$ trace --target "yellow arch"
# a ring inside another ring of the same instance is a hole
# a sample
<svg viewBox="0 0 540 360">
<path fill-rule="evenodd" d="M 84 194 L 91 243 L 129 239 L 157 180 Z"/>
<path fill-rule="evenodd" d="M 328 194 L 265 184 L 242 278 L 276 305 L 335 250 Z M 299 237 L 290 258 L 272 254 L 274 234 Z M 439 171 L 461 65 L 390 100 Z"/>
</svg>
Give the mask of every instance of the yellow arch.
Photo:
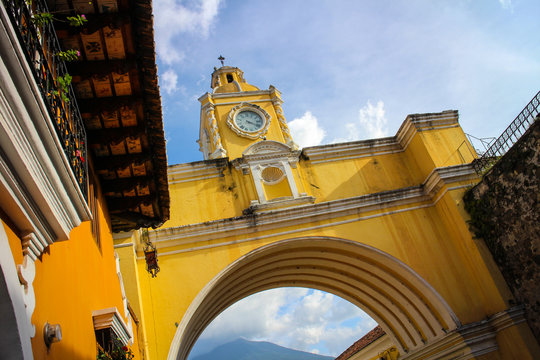
<svg viewBox="0 0 540 360">
<path fill-rule="evenodd" d="M 391 337 L 401 352 L 406 353 L 438 340 L 460 325 L 458 318 L 438 293 L 412 269 L 394 257 L 370 246 L 344 239 L 328 237 L 303 237 L 276 242 L 256 249 L 238 259 L 218 274 L 203 288 L 190 305 L 177 329 L 168 354 L 168 360 L 185 360 L 198 337 L 216 316 L 236 302 L 252 294 L 273 288 L 294 286 L 314 288 L 335 294 L 360 307 L 376 320 Z"/>
</svg>

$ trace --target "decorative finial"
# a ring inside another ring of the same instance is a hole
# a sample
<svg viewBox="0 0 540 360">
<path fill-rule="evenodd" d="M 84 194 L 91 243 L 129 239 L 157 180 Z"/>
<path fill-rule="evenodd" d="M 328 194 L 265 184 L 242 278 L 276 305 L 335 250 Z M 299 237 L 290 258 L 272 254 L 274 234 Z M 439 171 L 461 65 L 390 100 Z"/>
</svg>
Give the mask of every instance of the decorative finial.
<svg viewBox="0 0 540 360">
<path fill-rule="evenodd" d="M 218 60 L 220 60 L 222 66 L 224 66 L 224 61 L 225 59 L 221 54 L 218 58 Z"/>
</svg>

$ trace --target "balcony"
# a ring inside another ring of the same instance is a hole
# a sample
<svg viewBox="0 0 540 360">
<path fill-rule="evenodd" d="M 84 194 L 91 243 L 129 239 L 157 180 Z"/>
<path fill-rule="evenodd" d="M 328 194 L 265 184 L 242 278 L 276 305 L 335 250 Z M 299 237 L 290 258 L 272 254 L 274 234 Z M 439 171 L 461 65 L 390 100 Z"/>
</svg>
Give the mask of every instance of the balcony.
<svg viewBox="0 0 540 360">
<path fill-rule="evenodd" d="M 88 181 L 97 182 L 106 201 L 113 231 L 127 231 L 138 228 L 160 226 L 169 216 L 169 198 L 165 144 L 153 38 L 151 0 L 75 2 L 59 0 L 49 10 L 45 1 L 0 0 L 0 210 L 6 214 L 28 244 L 28 254 L 35 258 L 49 245 L 58 240 L 67 240 L 72 229 L 92 217 L 89 207 Z M 88 21 L 83 28 L 71 28 L 64 23 L 67 15 L 86 14 Z M 81 53 L 76 60 L 65 64 L 58 54 L 68 48 Z M 39 15 L 50 12 L 60 22 L 42 22 Z"/>
<path fill-rule="evenodd" d="M 65 84 L 70 77 L 65 62 L 58 56 L 62 52 L 52 20 L 48 21 L 40 20 L 40 15 L 50 13 L 45 2 L 41 0 L 36 0 L 29 2 L 22 0 L 2 0 L 7 13 L 12 23 L 25 56 L 47 109 L 50 118 L 53 122 L 58 138 L 83 197 L 87 200 L 87 190 L 88 176 L 86 135 L 74 92 L 70 83 Z"/>
</svg>

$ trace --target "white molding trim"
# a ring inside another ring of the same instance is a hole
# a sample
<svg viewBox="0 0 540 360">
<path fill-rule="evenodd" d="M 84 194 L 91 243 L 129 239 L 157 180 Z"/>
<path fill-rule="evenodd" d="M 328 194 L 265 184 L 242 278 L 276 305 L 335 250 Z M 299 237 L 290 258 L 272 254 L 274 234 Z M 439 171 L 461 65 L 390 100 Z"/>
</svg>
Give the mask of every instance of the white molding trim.
<svg viewBox="0 0 540 360">
<path fill-rule="evenodd" d="M 370 140 L 366 140 L 351 142 L 324 145 L 313 147 L 305 147 L 302 151 L 312 163 L 322 163 L 336 161 L 380 155 L 398 153 L 406 150 L 396 141 L 395 137 Z"/>
<path fill-rule="evenodd" d="M 31 338 L 33 334 L 31 327 L 31 320 L 28 316 L 26 309 L 25 298 L 17 272 L 17 268 L 12 253 L 4 226 L 0 220 L 0 275 L 4 279 L 0 283 L 5 282 L 5 287 L 7 297 L 3 299 L 2 304 L 3 316 L 0 322 L 0 329 L 2 336 L 0 339 L 0 347 L 2 350 L 2 355 L 8 358 L 29 360 L 33 360 L 33 354 L 31 342 Z M 6 312 L 3 311 L 10 306 L 13 307 Z"/>
<path fill-rule="evenodd" d="M 280 164 L 285 160 L 294 168 L 295 168 L 300 156 L 300 150 L 293 150 L 290 146 L 277 141 L 269 140 L 257 141 L 251 145 L 243 152 L 242 157 L 232 160 L 232 163 L 237 170 L 243 170 L 245 174 L 247 169 L 258 165 L 267 166 L 274 164 Z"/>
<path fill-rule="evenodd" d="M 262 103 L 266 102 L 270 103 L 272 101 L 269 99 L 251 99 L 247 102 L 252 103 Z M 238 101 L 235 101 L 231 102 L 218 102 L 214 103 L 215 106 L 228 105 L 237 105 L 238 103 Z"/>
<path fill-rule="evenodd" d="M 21 182 L 12 171 L 12 166 L 7 162 L 0 148 L 0 205 L 20 229 L 33 229 L 29 234 L 34 234 L 29 237 L 24 237 L 28 242 L 24 244 L 26 248 L 25 251 L 34 261 L 41 254 L 46 247 L 54 241 L 54 232 L 31 197 L 27 189 L 22 186 Z"/>
<path fill-rule="evenodd" d="M 201 96 L 198 100 L 201 102 L 207 97 L 211 99 L 211 100 L 229 98 L 237 97 L 254 96 L 265 95 L 269 95 L 271 94 L 271 90 L 255 90 L 253 91 L 230 92 L 228 93 L 206 93 Z"/>
<path fill-rule="evenodd" d="M 168 180 L 169 184 L 173 184 L 219 177 L 224 177 L 223 172 L 228 166 L 228 158 L 220 158 L 218 159 L 204 160 L 202 161 L 168 166 Z"/>
<path fill-rule="evenodd" d="M 112 328 L 113 331 L 118 337 L 124 345 L 131 344 L 133 335 L 130 332 L 128 327 L 122 318 L 116 307 L 106 308 L 107 309 L 96 310 L 92 312 L 93 322 L 95 330 L 99 330 L 108 328 Z"/>
<path fill-rule="evenodd" d="M 116 268 L 118 278 L 121 291 L 121 295 L 123 304 L 123 309 L 125 317 L 127 320 L 127 329 L 129 337 L 129 345 L 133 345 L 134 340 L 133 337 L 133 328 L 132 321 L 128 307 L 128 300 L 125 291 L 123 277 L 121 273 L 120 260 L 118 254 L 114 252 Z"/>
<path fill-rule="evenodd" d="M 258 211 L 254 214 L 238 217 L 168 228 L 157 229 L 149 233 L 152 240 L 161 248 L 182 245 L 195 244 L 200 241 L 207 241 L 242 235 L 250 234 L 255 222 L 259 233 L 271 228 L 275 231 L 269 235 L 258 235 L 241 240 L 237 239 L 230 242 L 223 241 L 215 244 L 197 246 L 186 249 L 160 252 L 160 256 L 171 255 L 191 251 L 200 250 L 237 243 L 294 234 L 310 230 L 334 226 L 409 211 L 435 206 L 447 192 L 467 187 L 479 178 L 470 164 L 435 169 L 426 179 L 422 185 L 395 190 L 349 198 L 268 211 Z M 278 231 L 294 225 L 304 225 L 296 230 Z M 354 219 L 332 221 L 349 215 L 356 215 Z M 381 211 L 376 214 L 362 215 L 376 209 Z M 328 222 L 313 226 L 308 226 L 316 221 L 323 221 Z M 468 184 L 456 184 L 453 188 L 450 184 L 464 181 Z M 405 207 L 400 209 L 396 207 Z"/>
<path fill-rule="evenodd" d="M 135 247 L 135 244 L 132 242 L 128 242 L 130 243 L 126 243 L 116 244 L 114 245 L 114 249 L 128 247 Z"/>
<path fill-rule="evenodd" d="M 474 358 L 498 350 L 498 345 L 496 339 L 497 333 L 509 327 L 517 325 L 525 321 L 525 315 L 523 306 L 517 306 L 492 315 L 488 319 L 477 322 L 464 325 L 450 332 L 441 339 L 425 346 L 418 350 L 410 354 L 404 354 L 402 358 L 407 360 L 428 359 L 448 359 L 465 360 Z"/>
<path fill-rule="evenodd" d="M 258 211 L 262 211 L 280 208 L 285 207 L 298 206 L 308 204 L 312 204 L 315 202 L 315 198 L 311 196 L 304 195 L 300 195 L 300 196 L 296 198 L 292 196 L 290 197 L 274 199 L 261 204 L 254 204 L 250 206 L 253 210 Z"/>
<path fill-rule="evenodd" d="M 82 222 L 91 218 L 91 213 L 71 169 L 32 73 L 4 7 L 0 7 L 0 136 L 4 141 L 0 145 L 0 191 L 8 195 L 2 196 L 2 207 L 18 228 L 24 231 L 35 233 L 35 237 L 31 240 L 33 245 L 28 255 L 35 260 L 41 253 L 43 248 L 55 241 L 68 239 L 70 231 Z"/>
<path fill-rule="evenodd" d="M 448 110 L 440 113 L 422 114 L 418 114 L 408 115 L 395 136 L 377 139 L 365 140 L 344 143 L 332 144 L 304 148 L 302 152 L 313 163 L 320 163 L 366 157 L 370 156 L 397 153 L 405 151 L 417 132 L 428 131 L 436 129 L 453 128 L 459 126 L 458 121 L 458 112 L 454 110 Z"/>
</svg>

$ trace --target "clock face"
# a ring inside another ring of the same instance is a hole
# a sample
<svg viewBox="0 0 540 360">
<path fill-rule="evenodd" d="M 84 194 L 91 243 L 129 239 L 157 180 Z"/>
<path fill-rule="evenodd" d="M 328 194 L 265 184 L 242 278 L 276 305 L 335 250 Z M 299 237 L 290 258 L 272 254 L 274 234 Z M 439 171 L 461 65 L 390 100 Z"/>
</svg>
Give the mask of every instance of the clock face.
<svg viewBox="0 0 540 360">
<path fill-rule="evenodd" d="M 235 117 L 235 122 L 238 128 L 244 131 L 249 132 L 255 132 L 263 128 L 265 124 L 264 120 L 260 115 L 252 111 L 246 110 L 238 113 Z"/>
</svg>

